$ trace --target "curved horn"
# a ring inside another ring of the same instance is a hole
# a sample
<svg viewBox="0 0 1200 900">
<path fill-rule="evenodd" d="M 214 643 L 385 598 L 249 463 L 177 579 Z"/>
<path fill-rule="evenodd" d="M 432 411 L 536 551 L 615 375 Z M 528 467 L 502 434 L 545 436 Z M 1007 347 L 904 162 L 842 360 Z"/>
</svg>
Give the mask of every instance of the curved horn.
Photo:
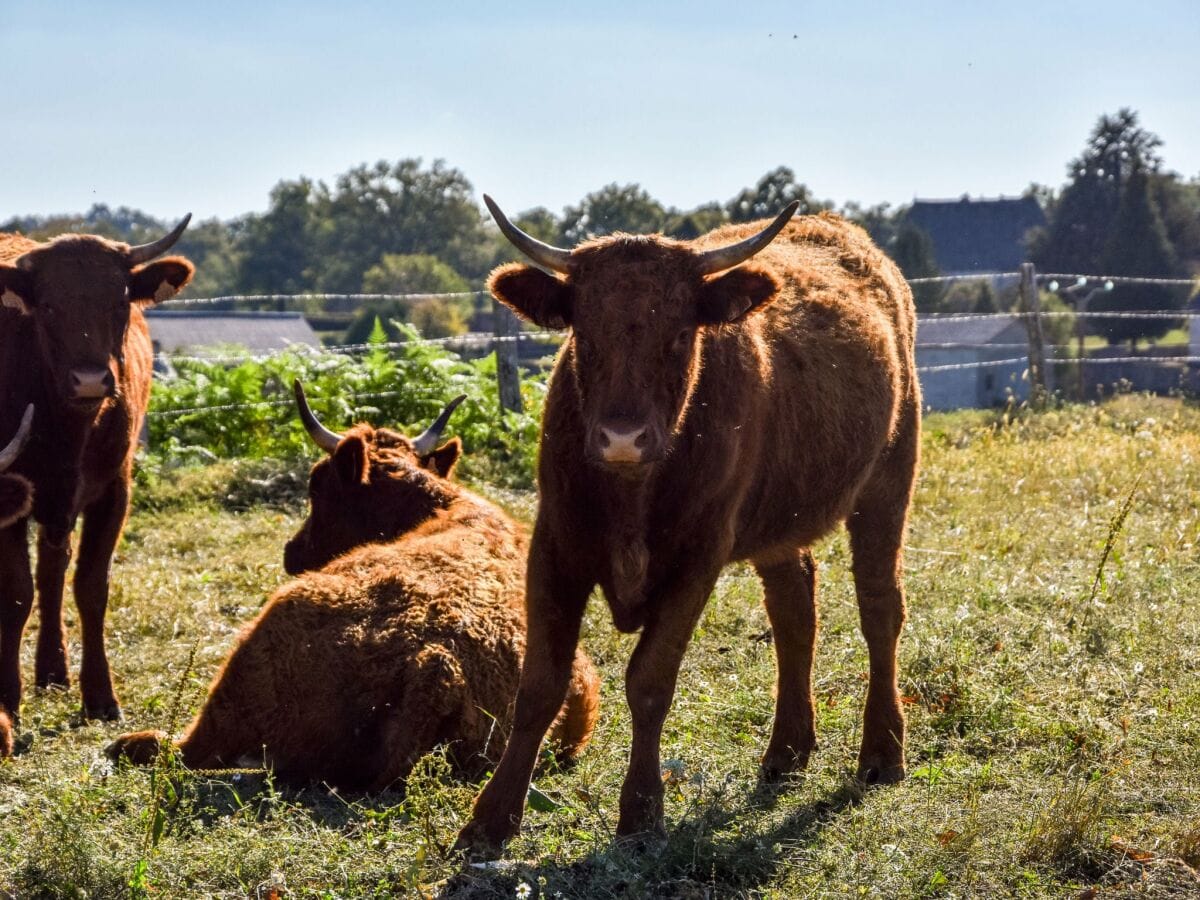
<svg viewBox="0 0 1200 900">
<path fill-rule="evenodd" d="M 32 421 L 34 414 L 34 404 L 29 404 L 26 408 L 16 434 L 6 447 L 0 450 L 0 473 L 10 467 L 21 453 L 30 436 Z"/>
<path fill-rule="evenodd" d="M 484 193 L 483 198 L 493 218 L 503 234 L 517 249 L 534 262 L 551 271 L 562 274 L 569 274 L 571 251 L 549 245 L 525 233 L 511 222 L 490 196 Z"/>
<path fill-rule="evenodd" d="M 191 213 L 188 213 L 176 227 L 166 236 L 150 243 L 131 247 L 127 256 L 130 266 L 138 265 L 149 261 L 163 254 L 174 245 L 187 227 L 191 218 Z"/>
<path fill-rule="evenodd" d="M 335 450 L 342 436 L 330 430 L 320 423 L 309 407 L 303 387 L 299 379 L 294 379 L 293 388 L 300 418 L 307 432 L 317 446 L 329 453 Z"/>
<path fill-rule="evenodd" d="M 449 403 L 431 426 L 419 436 L 412 440 L 414 452 L 419 456 L 425 456 L 434 450 L 451 415 L 458 406 L 466 399 L 466 395 L 459 395 Z"/>
<path fill-rule="evenodd" d="M 753 236 L 738 243 L 729 246 L 697 253 L 701 275 L 713 274 L 733 267 L 747 260 L 767 246 L 786 225 L 794 215 L 799 206 L 799 201 L 793 201 L 765 228 Z"/>
</svg>

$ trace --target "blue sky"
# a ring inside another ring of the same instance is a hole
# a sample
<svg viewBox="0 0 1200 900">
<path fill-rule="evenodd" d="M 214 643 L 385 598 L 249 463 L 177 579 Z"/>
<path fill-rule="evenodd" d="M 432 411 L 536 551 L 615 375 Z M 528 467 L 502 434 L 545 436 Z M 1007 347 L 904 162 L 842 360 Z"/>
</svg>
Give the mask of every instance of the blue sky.
<svg viewBox="0 0 1200 900">
<path fill-rule="evenodd" d="M 609 182 L 638 182 L 663 202 L 683 207 L 729 198 L 773 167 L 788 164 L 822 199 L 902 203 L 917 197 L 1018 194 L 1032 181 L 1059 185 L 1099 114 L 1130 105 L 1163 140 L 1166 165 L 1190 177 L 1200 174 L 1200 7 L 1194 0 L 1151 2 L 857 2 L 523 3 L 365 3 L 359 1 L 67 4 L 0 1 L 0 63 L 6 88 L 0 156 L 0 215 L 81 211 L 95 202 L 133 206 L 170 220 L 185 211 L 225 218 L 265 208 L 274 183 L 302 175 L 328 180 L 357 163 L 412 156 L 443 158 L 512 211 L 543 205 L 556 211 Z"/>
</svg>

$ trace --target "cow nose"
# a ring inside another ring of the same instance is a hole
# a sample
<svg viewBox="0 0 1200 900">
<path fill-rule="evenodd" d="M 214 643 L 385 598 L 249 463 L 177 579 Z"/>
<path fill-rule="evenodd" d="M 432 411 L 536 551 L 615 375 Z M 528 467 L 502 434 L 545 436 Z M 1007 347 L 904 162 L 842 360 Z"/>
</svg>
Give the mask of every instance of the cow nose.
<svg viewBox="0 0 1200 900">
<path fill-rule="evenodd" d="M 643 463 L 650 441 L 649 429 L 645 426 L 632 426 L 612 427 L 600 426 L 597 438 L 601 457 L 606 463 Z"/>
<path fill-rule="evenodd" d="M 101 399 L 110 395 L 115 385 L 114 379 L 110 370 L 106 368 L 71 369 L 71 383 L 74 399 Z"/>
</svg>

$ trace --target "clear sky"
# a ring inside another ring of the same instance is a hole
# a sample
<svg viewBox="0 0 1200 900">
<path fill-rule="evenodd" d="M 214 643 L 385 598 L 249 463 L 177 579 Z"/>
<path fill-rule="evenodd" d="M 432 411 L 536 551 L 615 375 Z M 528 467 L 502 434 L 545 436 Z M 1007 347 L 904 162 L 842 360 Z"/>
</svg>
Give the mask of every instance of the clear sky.
<svg viewBox="0 0 1200 900">
<path fill-rule="evenodd" d="M 303 175 L 327 180 L 358 163 L 413 156 L 444 159 L 512 211 L 543 205 L 556 211 L 609 182 L 638 182 L 660 201 L 683 208 L 730 197 L 777 165 L 789 165 L 822 199 L 901 203 L 920 197 L 1017 195 L 1032 181 L 1058 186 L 1098 116 L 1130 105 L 1162 140 L 1165 164 L 1187 176 L 1200 175 L 1200 1 L 991 2 L 927 0 L 887 3 L 822 0 L 783 2 L 459 2 L 165 2 L 69 3 L 0 1 L 0 65 L 6 88 L 0 131 L 0 220 L 14 214 L 85 211 L 93 202 L 132 206 L 169 220 L 185 212 L 227 218 L 265 208 L 274 183 Z"/>
</svg>

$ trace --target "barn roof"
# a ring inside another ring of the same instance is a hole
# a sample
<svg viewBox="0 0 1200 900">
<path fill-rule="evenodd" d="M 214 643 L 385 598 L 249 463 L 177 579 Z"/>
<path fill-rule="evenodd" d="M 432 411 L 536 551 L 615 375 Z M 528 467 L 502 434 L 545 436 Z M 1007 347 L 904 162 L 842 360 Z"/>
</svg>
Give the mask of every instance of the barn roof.
<svg viewBox="0 0 1200 900">
<path fill-rule="evenodd" d="M 1027 332 L 1020 318 L 1010 315 L 998 315 L 984 318 L 975 316 L 963 317 L 919 317 L 916 338 L 917 347 L 947 344 L 972 345 L 994 343 L 1021 343 L 1027 341 Z"/>
<path fill-rule="evenodd" d="M 1027 257 L 1025 238 L 1031 228 L 1046 224 L 1045 214 L 1035 197 L 984 199 L 972 200 L 965 195 L 959 200 L 915 200 L 907 215 L 907 220 L 927 232 L 933 242 L 936 262 L 943 274 L 1016 270 Z"/>
<path fill-rule="evenodd" d="M 297 312 L 219 311 L 182 311 L 153 309 L 145 313 L 156 351 L 168 353 L 224 345 L 236 345 L 258 352 L 282 349 L 293 344 L 320 346 L 319 339 L 302 314 Z"/>
</svg>

